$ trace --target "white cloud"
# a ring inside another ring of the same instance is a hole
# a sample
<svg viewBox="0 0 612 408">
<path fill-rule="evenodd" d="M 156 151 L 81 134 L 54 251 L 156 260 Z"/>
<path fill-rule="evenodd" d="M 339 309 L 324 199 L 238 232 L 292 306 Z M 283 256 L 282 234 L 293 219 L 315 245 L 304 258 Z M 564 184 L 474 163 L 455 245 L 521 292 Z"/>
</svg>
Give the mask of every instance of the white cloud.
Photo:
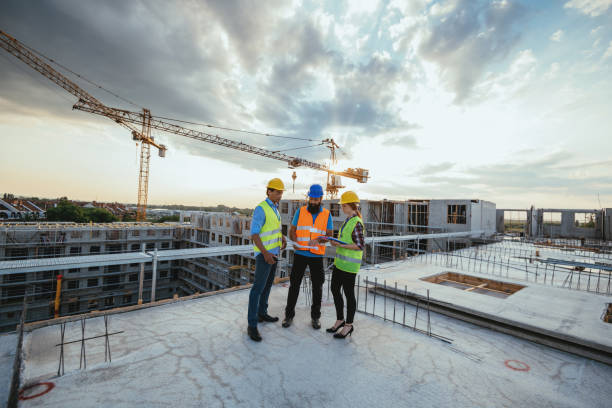
<svg viewBox="0 0 612 408">
<path fill-rule="evenodd" d="M 521 35 L 518 26 L 527 9 L 520 3 L 504 1 L 495 1 L 483 6 L 476 2 L 463 0 L 448 14 L 440 18 L 431 18 L 424 35 L 418 46 L 418 54 L 423 59 L 438 65 L 440 80 L 456 94 L 455 102 L 459 104 L 469 98 L 473 87 L 479 83 L 486 68 L 496 62 L 502 61 L 517 43 Z"/>
<path fill-rule="evenodd" d="M 378 0 L 356 0 L 354 1 L 349 1 L 347 4 L 347 14 L 348 16 L 360 14 L 370 14 L 374 12 L 378 8 L 379 2 Z"/>
<path fill-rule="evenodd" d="M 599 26 L 598 26 L 592 29 L 590 32 L 591 35 L 595 35 L 599 33 L 603 28 L 603 26 L 601 25 Z"/>
<path fill-rule="evenodd" d="M 430 9 L 430 15 L 435 16 L 439 16 L 448 14 L 453 11 L 456 7 L 457 5 L 457 1 L 451 0 L 444 3 L 435 3 Z"/>
<path fill-rule="evenodd" d="M 611 57 L 612 57 L 612 41 L 610 41 L 609 45 L 606 51 L 603 56 L 604 59 Z"/>
<path fill-rule="evenodd" d="M 562 38 L 564 33 L 563 30 L 559 29 L 550 36 L 550 39 L 551 41 L 560 42 Z"/>
<path fill-rule="evenodd" d="M 393 50 L 397 52 L 400 51 L 407 51 L 413 53 L 417 43 L 419 42 L 422 35 L 419 31 L 424 27 L 427 21 L 427 17 L 423 16 L 404 16 L 398 23 L 394 24 L 389 27 L 389 32 L 391 39 L 393 42 Z"/>
<path fill-rule="evenodd" d="M 495 74 L 489 73 L 481 83 L 475 87 L 475 93 L 474 98 L 477 100 L 497 98 L 505 99 L 509 99 L 527 87 L 533 79 L 537 65 L 537 59 L 530 48 L 520 51 L 506 72 Z M 554 63 L 550 71 L 555 70 Z M 558 70 L 558 63 L 556 68 Z"/>
<path fill-rule="evenodd" d="M 557 62 L 553 62 L 550 66 L 549 70 L 548 71 L 544 76 L 545 79 L 552 79 L 556 78 L 560 68 L 560 64 Z"/>
<path fill-rule="evenodd" d="M 612 0 L 572 0 L 565 3 L 564 8 L 576 9 L 582 13 L 591 17 L 596 17 L 601 15 L 607 11 L 612 4 Z"/>
</svg>

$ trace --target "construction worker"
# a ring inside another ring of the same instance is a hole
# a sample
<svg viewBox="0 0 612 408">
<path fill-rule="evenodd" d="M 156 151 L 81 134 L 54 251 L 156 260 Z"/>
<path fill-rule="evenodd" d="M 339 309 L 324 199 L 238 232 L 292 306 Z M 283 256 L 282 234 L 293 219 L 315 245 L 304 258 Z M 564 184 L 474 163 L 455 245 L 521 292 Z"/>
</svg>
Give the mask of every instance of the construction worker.
<svg viewBox="0 0 612 408">
<path fill-rule="evenodd" d="M 342 194 L 340 201 L 342 210 L 347 217 L 339 231 L 338 238 L 343 244 L 330 240 L 331 245 L 337 248 L 332 275 L 331 287 L 337 316 L 337 320 L 333 326 L 326 330 L 330 333 L 335 333 L 334 338 L 344 338 L 353 333 L 353 320 L 356 309 L 356 302 L 354 288 L 355 280 L 360 268 L 365 244 L 364 238 L 365 232 L 362 217 L 357 205 L 360 201 L 356 193 L 349 191 Z M 347 309 L 346 321 L 344 317 L 344 304 L 341 292 L 341 287 L 346 297 Z M 341 328 L 340 332 L 336 333 Z"/>
<path fill-rule="evenodd" d="M 323 187 L 317 183 L 309 188 L 307 205 L 302 207 L 295 213 L 289 233 L 290 239 L 296 243 L 292 269 L 290 275 L 290 284 L 285 312 L 285 317 L 282 323 L 282 327 L 287 328 L 291 326 L 303 276 L 307 267 L 309 268 L 312 285 L 311 325 L 315 329 L 320 329 L 322 290 L 325 278 L 324 277 L 323 257 L 325 253 L 325 242 L 317 243 L 313 246 L 309 245 L 310 241 L 314 240 L 323 235 L 331 236 L 333 232 L 333 222 L 329 210 L 322 207 Z"/>
<path fill-rule="evenodd" d="M 251 339 L 258 342 L 262 340 L 257 328 L 258 322 L 276 322 L 280 318 L 270 316 L 267 311 L 269 294 L 274 280 L 279 254 L 286 246 L 286 240 L 281 231 L 281 219 L 278 206 L 285 189 L 283 182 L 277 178 L 273 178 L 267 185 L 267 198 L 256 207 L 253 214 L 251 228 L 251 237 L 256 258 L 255 279 L 250 291 L 248 313 L 248 334 Z"/>
</svg>

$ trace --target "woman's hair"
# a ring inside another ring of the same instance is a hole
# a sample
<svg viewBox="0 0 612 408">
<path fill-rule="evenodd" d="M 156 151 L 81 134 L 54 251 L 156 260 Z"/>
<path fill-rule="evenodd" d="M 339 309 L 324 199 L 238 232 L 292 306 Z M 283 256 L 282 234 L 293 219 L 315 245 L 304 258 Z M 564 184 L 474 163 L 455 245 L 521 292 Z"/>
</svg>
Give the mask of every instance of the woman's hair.
<svg viewBox="0 0 612 408">
<path fill-rule="evenodd" d="M 356 212 L 359 218 L 363 219 L 361 214 L 358 208 L 356 203 L 347 203 L 347 204 L 350 208 Z"/>
</svg>

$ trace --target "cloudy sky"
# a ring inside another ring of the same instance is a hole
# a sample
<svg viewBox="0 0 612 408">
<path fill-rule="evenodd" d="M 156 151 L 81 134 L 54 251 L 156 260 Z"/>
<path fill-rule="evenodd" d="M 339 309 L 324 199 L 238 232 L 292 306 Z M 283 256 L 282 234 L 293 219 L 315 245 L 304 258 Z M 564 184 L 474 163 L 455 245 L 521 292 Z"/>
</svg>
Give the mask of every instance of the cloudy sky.
<svg viewBox="0 0 612 408">
<path fill-rule="evenodd" d="M 346 185 L 366 198 L 481 198 L 497 203 L 498 208 L 553 207 L 612 208 L 612 0 L 526 1 L 427 0 L 309 1 L 86 1 L 76 0 L 38 1 L 4 0 L 1 7 L 0 29 L 54 60 L 136 104 L 131 105 L 79 79 L 79 85 L 110 106 L 133 110 L 148 107 L 154 115 L 318 141 L 332 136 L 342 147 L 338 168 L 364 167 L 373 175 L 366 185 L 343 179 Z M 106 118 L 72 110 L 75 98 L 0 49 L 0 192 L 104 201 L 136 202 L 139 151 L 126 130 Z M 198 205 L 227 204 L 252 207 L 261 197 L 266 179 L 280 176 L 290 187 L 292 171 L 280 162 L 154 131 L 156 140 L 168 146 L 167 158 L 152 157 L 148 202 Z M 214 133 L 275 151 L 313 145 L 312 141 L 277 138 L 224 131 Z M 324 181 L 325 173 L 298 169 L 294 197 L 302 196 L 308 184 Z M 330 154 L 323 146 L 286 152 L 324 163 Z"/>
</svg>

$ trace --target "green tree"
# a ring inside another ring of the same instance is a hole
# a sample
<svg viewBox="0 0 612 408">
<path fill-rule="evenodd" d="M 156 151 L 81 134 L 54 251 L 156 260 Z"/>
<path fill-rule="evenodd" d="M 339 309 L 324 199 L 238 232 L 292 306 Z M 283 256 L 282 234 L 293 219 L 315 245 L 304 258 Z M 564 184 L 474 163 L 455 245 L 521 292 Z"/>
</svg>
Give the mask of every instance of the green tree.
<svg viewBox="0 0 612 408">
<path fill-rule="evenodd" d="M 136 219 L 135 215 L 129 213 L 125 213 L 121 218 L 121 221 L 126 222 L 132 222 L 136 221 Z"/>
<path fill-rule="evenodd" d="M 86 222 L 104 223 L 109 222 L 118 221 L 118 218 L 114 216 L 111 212 L 106 209 L 102 208 L 84 208 L 83 211 Z"/>
<path fill-rule="evenodd" d="M 47 209 L 47 220 L 52 221 L 67 221 L 79 223 L 95 222 L 97 223 L 118 221 L 118 219 L 108 210 L 101 208 L 83 208 L 63 199 L 56 205 L 58 206 Z"/>
<path fill-rule="evenodd" d="M 180 220 L 180 216 L 178 215 L 174 215 L 170 216 L 163 216 L 156 220 L 155 222 L 161 223 L 164 222 L 168 221 L 171 222 L 177 222 Z"/>
<path fill-rule="evenodd" d="M 56 205 L 58 206 L 47 209 L 47 220 L 52 221 L 70 221 L 80 223 L 87 222 L 82 208 L 68 201 L 68 200 L 63 199 Z"/>
</svg>

